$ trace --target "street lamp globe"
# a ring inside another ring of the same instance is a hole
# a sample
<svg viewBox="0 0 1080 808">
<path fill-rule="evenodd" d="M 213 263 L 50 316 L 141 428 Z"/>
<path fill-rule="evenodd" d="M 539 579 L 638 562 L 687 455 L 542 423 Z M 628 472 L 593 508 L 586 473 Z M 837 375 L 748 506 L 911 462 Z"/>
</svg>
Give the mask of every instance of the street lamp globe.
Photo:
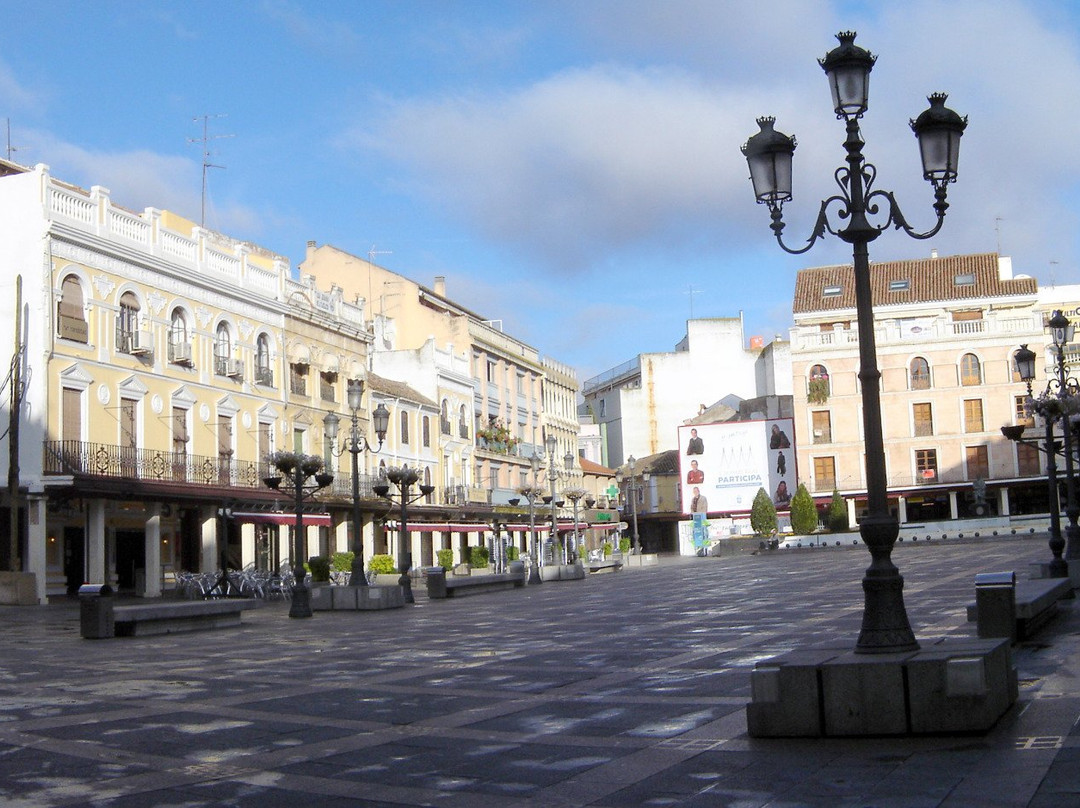
<svg viewBox="0 0 1080 808">
<path fill-rule="evenodd" d="M 340 417 L 332 411 L 329 411 L 323 418 L 324 434 L 326 438 L 331 444 L 335 443 L 339 433 Z"/>
<path fill-rule="evenodd" d="M 347 404 L 350 410 L 355 411 L 361 409 L 364 389 L 364 382 L 359 379 L 350 379 L 347 386 Z"/>
<path fill-rule="evenodd" d="M 1053 342 L 1056 347 L 1061 348 L 1073 340 L 1075 328 L 1061 310 L 1055 310 L 1048 324 L 1051 331 Z"/>
<path fill-rule="evenodd" d="M 1027 348 L 1027 344 L 1022 344 L 1014 355 L 1014 360 L 1016 368 L 1016 372 L 1022 381 L 1029 383 L 1034 380 L 1035 376 L 1036 353 Z"/>
<path fill-rule="evenodd" d="M 834 109 L 838 118 L 850 119 L 859 117 L 868 109 L 869 76 L 877 57 L 861 47 L 854 45 L 856 33 L 852 31 L 845 31 L 835 35 L 840 45 L 829 52 L 819 62 L 827 76 L 832 94 Z"/>
<path fill-rule="evenodd" d="M 756 119 L 761 131 L 747 139 L 741 150 L 747 160 L 755 197 L 759 203 L 779 204 L 792 199 L 792 171 L 793 153 L 797 145 L 794 137 L 786 135 L 774 129 L 775 117 L 767 116 Z"/>
<path fill-rule="evenodd" d="M 944 106 L 948 95 L 944 93 L 935 93 L 927 97 L 930 107 L 909 123 L 917 138 L 919 145 L 924 177 L 937 187 L 956 180 L 958 172 L 959 141 L 967 125 L 967 118 Z"/>
</svg>

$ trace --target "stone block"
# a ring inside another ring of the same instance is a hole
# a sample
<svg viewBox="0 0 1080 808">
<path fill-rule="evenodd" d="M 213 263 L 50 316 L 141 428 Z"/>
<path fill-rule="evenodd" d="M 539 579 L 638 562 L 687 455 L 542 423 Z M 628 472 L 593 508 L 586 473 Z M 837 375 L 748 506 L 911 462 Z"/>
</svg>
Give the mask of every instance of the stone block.
<svg viewBox="0 0 1080 808">
<path fill-rule="evenodd" d="M 1012 666 L 1011 643 L 1009 639 L 963 640 L 944 639 L 921 650 L 907 664 L 908 696 L 912 732 L 919 734 L 962 732 L 988 731 L 1016 700 L 1018 690 L 1015 671 Z"/>
<path fill-rule="evenodd" d="M 819 669 L 822 664 L 844 652 L 841 648 L 799 649 L 781 656 L 758 662 L 751 673 L 752 701 L 746 707 L 748 733 L 754 737 L 819 737 L 823 734 Z"/>
<path fill-rule="evenodd" d="M 333 587 L 327 586 L 316 586 L 310 588 L 310 604 L 313 611 L 330 611 L 333 607 L 332 596 L 331 591 Z"/>
<path fill-rule="evenodd" d="M 821 670 L 825 736 L 895 735 L 908 733 L 907 708 L 903 669 L 913 653 L 879 654 L 857 654 L 849 652 L 823 664 Z"/>
<path fill-rule="evenodd" d="M 356 592 L 359 587 L 343 586 L 335 586 L 330 587 L 331 597 L 331 605 L 333 610 L 355 610 L 357 607 L 357 599 Z"/>
<path fill-rule="evenodd" d="M 405 606 L 404 594 L 401 586 L 377 586 L 357 587 L 357 610 L 378 610 L 396 608 L 401 608 Z"/>
</svg>

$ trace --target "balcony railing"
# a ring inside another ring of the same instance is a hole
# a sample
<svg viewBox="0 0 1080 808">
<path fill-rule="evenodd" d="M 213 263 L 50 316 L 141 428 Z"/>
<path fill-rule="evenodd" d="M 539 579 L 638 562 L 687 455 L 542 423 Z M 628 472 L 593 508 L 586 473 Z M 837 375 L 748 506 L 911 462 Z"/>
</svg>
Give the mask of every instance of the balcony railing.
<svg viewBox="0 0 1080 808">
<path fill-rule="evenodd" d="M 227 486 L 254 489 L 264 489 L 263 478 L 271 474 L 272 468 L 263 462 L 147 449 L 136 449 L 114 445 L 75 441 L 47 441 L 44 448 L 44 473 L 198 485 Z M 352 501 L 351 474 L 340 473 L 320 497 L 344 501 Z M 360 499 L 378 500 L 371 487 L 378 481 L 377 475 L 360 474 Z"/>
<path fill-rule="evenodd" d="M 76 441 L 46 441 L 44 447 L 44 473 L 49 474 L 60 474 L 219 486 L 223 485 L 255 488 L 262 487 L 262 477 L 266 470 L 265 464 L 254 461 L 244 461 L 223 457 L 191 455 L 179 452 L 132 448 L 115 445 Z"/>
</svg>

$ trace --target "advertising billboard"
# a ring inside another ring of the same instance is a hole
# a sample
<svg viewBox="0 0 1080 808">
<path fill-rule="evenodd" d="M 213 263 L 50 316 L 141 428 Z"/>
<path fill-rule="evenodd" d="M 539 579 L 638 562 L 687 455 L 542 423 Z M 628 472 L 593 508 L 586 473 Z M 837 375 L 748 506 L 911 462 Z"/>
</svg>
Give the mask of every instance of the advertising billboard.
<svg viewBox="0 0 1080 808">
<path fill-rule="evenodd" d="M 731 513 L 748 512 L 759 489 L 765 488 L 778 510 L 787 510 L 797 485 L 792 418 L 691 425 L 679 427 L 679 449 L 683 512 L 692 515 L 696 513 Z"/>
</svg>

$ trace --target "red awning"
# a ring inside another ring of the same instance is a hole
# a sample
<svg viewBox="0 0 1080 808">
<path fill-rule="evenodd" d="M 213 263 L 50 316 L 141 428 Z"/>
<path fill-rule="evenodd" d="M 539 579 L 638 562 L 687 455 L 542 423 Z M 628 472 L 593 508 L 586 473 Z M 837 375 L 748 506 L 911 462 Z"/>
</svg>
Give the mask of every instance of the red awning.
<svg viewBox="0 0 1080 808">
<path fill-rule="evenodd" d="M 413 522 L 407 522 L 407 527 L 410 532 L 493 532 L 493 525 L 482 523 L 435 523 Z M 504 531 L 528 532 L 529 524 L 520 524 L 514 523 L 501 526 Z M 574 523 L 568 522 L 560 522 L 557 529 L 561 532 L 574 530 Z M 550 532 L 550 523 L 537 522 L 534 529 L 538 532 Z M 398 530 L 399 522 L 395 520 L 389 520 L 384 524 L 387 530 Z M 578 530 L 588 529 L 590 525 L 583 522 L 578 522 Z"/>
<path fill-rule="evenodd" d="M 270 524 L 290 526 L 295 525 L 296 519 L 295 513 L 270 512 L 233 512 L 232 517 L 236 521 L 259 524 Z M 331 519 L 328 513 L 304 513 L 302 517 L 304 526 L 331 526 Z"/>
</svg>

